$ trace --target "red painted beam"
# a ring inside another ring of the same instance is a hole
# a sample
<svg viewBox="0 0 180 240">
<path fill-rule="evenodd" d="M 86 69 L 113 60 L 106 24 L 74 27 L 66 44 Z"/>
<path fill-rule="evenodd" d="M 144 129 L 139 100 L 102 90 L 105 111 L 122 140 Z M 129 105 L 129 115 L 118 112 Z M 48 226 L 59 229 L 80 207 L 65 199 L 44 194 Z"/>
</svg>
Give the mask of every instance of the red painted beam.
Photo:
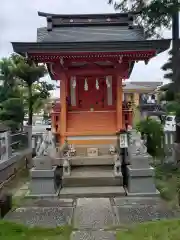
<svg viewBox="0 0 180 240">
<path fill-rule="evenodd" d="M 127 77 L 129 66 L 128 62 L 120 64 L 118 64 L 118 63 L 113 66 L 109 67 L 105 66 L 100 66 L 96 64 L 92 63 L 82 67 L 78 67 L 64 68 L 58 61 L 51 66 L 51 72 L 56 80 L 58 80 L 60 79 L 60 75 L 63 71 L 68 77 L 73 76 L 83 76 L 98 75 L 105 76 L 110 75 L 119 74 L 123 77 L 121 78 L 127 78 Z"/>
<path fill-rule="evenodd" d="M 39 58 L 44 57 L 44 59 L 48 60 L 57 60 L 61 58 L 74 60 L 78 59 L 82 61 L 84 59 L 91 59 L 89 60 L 95 59 L 97 60 L 102 58 L 103 59 L 112 58 L 117 59 L 121 57 L 121 56 L 124 57 L 151 57 L 155 55 L 156 55 L 156 50 L 145 50 L 139 51 L 133 50 L 135 51 L 130 51 L 112 52 L 72 52 L 50 53 L 40 52 L 28 53 L 29 57 Z"/>
</svg>

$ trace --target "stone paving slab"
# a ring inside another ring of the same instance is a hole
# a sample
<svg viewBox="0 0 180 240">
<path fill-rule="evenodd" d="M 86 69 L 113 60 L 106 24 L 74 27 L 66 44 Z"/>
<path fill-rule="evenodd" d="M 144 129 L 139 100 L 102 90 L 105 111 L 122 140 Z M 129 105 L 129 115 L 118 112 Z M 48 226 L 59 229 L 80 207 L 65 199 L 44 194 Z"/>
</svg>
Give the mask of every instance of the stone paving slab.
<svg viewBox="0 0 180 240">
<path fill-rule="evenodd" d="M 131 205 L 129 206 L 142 205 L 168 205 L 159 197 L 124 197 L 120 198 L 114 198 L 114 205 L 119 206 L 126 206 Z"/>
<path fill-rule="evenodd" d="M 153 221 L 163 219 L 169 219 L 177 217 L 176 213 L 167 206 L 164 201 L 159 198 L 133 198 L 129 197 L 129 198 L 116 199 L 114 200 L 115 202 L 114 211 L 117 212 L 119 223 L 121 225 L 131 224 L 135 223 L 139 223 L 149 221 Z"/>
<path fill-rule="evenodd" d="M 73 212 L 73 208 L 67 208 L 47 207 L 27 207 L 25 208 L 18 208 L 14 211 L 7 214 L 5 218 L 5 220 L 7 220 L 31 226 L 51 227 L 55 227 L 65 225 L 71 224 L 72 216 Z"/>
<path fill-rule="evenodd" d="M 115 234 L 114 232 L 102 231 L 76 231 L 78 232 L 73 232 L 71 236 L 71 240 L 115 240 L 116 238 Z"/>
<path fill-rule="evenodd" d="M 74 227 L 78 229 L 103 229 L 112 226 L 116 223 L 116 219 L 114 214 L 112 210 L 112 207 L 108 198 L 85 198 L 83 199 L 78 199 L 77 201 L 77 205 L 74 214 Z"/>
<path fill-rule="evenodd" d="M 52 199 L 52 198 L 35 199 L 31 198 L 33 199 L 26 199 L 28 198 L 24 199 L 22 203 L 23 205 L 23 207 L 73 207 L 76 203 L 77 202 L 73 199 L 60 199 L 56 198 Z"/>
</svg>

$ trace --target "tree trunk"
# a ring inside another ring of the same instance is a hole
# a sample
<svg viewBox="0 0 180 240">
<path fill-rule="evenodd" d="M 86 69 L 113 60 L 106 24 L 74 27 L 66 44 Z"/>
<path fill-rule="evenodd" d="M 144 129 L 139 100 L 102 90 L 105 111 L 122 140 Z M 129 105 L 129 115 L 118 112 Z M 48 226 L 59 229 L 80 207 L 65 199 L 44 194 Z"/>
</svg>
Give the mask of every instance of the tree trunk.
<svg viewBox="0 0 180 240">
<path fill-rule="evenodd" d="M 33 111 L 33 107 L 32 96 L 32 84 L 30 85 L 28 85 L 28 125 L 32 126 Z"/>
</svg>

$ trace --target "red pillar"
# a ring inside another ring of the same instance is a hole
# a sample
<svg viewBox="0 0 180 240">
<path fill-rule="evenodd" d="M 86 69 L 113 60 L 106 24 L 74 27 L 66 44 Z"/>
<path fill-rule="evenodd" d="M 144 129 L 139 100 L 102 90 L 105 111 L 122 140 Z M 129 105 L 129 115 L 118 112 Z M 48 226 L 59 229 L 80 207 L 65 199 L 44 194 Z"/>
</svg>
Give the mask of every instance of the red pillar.
<svg viewBox="0 0 180 240">
<path fill-rule="evenodd" d="M 122 88 L 122 80 L 120 76 L 118 75 L 116 75 L 117 87 L 116 105 L 117 119 L 117 131 L 121 130 L 123 126 L 122 115 L 122 93 L 123 95 Z"/>
<path fill-rule="evenodd" d="M 63 72 L 60 77 L 60 101 L 61 105 L 60 118 L 60 142 L 62 145 L 65 141 L 66 136 L 65 136 L 67 128 L 67 106 L 66 102 L 67 90 L 66 84 L 67 86 L 67 78 L 65 74 Z"/>
</svg>

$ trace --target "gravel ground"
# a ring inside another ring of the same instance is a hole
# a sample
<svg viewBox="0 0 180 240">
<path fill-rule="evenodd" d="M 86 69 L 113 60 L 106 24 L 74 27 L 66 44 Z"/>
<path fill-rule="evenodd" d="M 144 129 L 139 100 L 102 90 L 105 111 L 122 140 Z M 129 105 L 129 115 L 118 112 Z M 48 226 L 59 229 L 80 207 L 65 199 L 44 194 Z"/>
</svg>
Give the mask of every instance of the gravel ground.
<svg viewBox="0 0 180 240">
<path fill-rule="evenodd" d="M 69 208 L 63 207 L 65 208 L 55 207 L 27 207 L 23 208 L 19 208 L 12 212 L 6 215 L 5 220 L 8 220 L 27 225 L 32 226 L 51 227 L 55 227 L 59 226 L 70 225 L 71 223 L 73 208 Z"/>
<path fill-rule="evenodd" d="M 105 239 L 114 240 L 115 238 L 115 234 L 109 230 L 117 226 L 129 226 L 134 223 L 138 223 L 163 219 L 176 218 L 180 216 L 178 212 L 175 212 L 167 206 L 165 202 L 158 198 L 142 198 L 124 197 L 122 198 L 114 198 L 110 199 L 106 198 L 84 198 L 75 200 L 71 199 L 57 199 L 25 200 L 23 206 L 7 214 L 4 220 L 8 220 L 32 226 L 54 227 L 71 224 L 73 227 L 78 230 L 72 233 L 71 240 L 91 240 L 107 240 Z"/>
</svg>

